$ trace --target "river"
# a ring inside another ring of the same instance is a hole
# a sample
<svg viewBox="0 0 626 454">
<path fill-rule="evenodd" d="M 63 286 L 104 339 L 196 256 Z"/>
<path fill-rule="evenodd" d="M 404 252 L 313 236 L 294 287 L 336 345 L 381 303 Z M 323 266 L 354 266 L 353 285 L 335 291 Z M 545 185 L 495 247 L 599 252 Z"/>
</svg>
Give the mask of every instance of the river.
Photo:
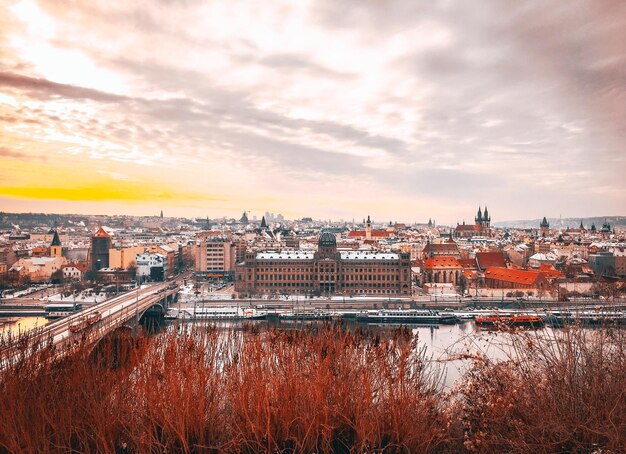
<svg viewBox="0 0 626 454">
<path fill-rule="evenodd" d="M 493 360 L 501 360 L 510 357 L 511 350 L 510 343 L 511 334 L 478 328 L 472 320 L 450 325 L 418 325 L 404 324 L 418 339 L 419 346 L 426 346 L 426 356 L 445 373 L 444 383 L 446 388 L 451 387 L 460 377 L 470 364 L 467 360 L 455 359 L 459 355 L 482 353 Z M 0 325 L 0 332 L 3 336 L 10 332 L 15 334 L 46 325 L 50 321 L 42 317 L 23 317 Z M 305 329 L 321 322 L 283 322 L 254 321 L 249 323 L 253 323 L 261 327 L 271 327 L 281 329 Z M 386 324 L 363 324 L 350 321 L 343 324 L 347 329 L 359 328 L 373 331 L 381 334 L 390 333 L 400 325 Z M 545 327 L 529 331 L 536 336 L 552 336 L 557 329 Z M 223 329 L 240 329 L 242 325 L 238 322 L 218 322 L 219 327 Z M 208 322 L 194 322 L 200 325 Z"/>
</svg>

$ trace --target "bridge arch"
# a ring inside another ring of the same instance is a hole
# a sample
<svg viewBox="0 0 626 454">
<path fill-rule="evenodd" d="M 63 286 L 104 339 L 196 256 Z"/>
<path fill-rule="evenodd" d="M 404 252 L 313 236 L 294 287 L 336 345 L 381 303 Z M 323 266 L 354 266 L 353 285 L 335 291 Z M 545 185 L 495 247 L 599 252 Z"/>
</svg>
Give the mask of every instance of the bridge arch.
<svg viewBox="0 0 626 454">
<path fill-rule="evenodd" d="M 143 327 L 149 331 L 151 331 L 163 325 L 165 318 L 164 319 L 166 309 L 162 302 L 159 302 L 152 305 L 139 314 L 138 321 Z"/>
<path fill-rule="evenodd" d="M 137 360 L 138 346 L 137 340 L 133 328 L 127 325 L 122 325 L 111 331 L 104 336 L 93 345 L 88 358 L 90 363 L 98 367 L 109 369 L 115 369 L 131 365 Z"/>
</svg>

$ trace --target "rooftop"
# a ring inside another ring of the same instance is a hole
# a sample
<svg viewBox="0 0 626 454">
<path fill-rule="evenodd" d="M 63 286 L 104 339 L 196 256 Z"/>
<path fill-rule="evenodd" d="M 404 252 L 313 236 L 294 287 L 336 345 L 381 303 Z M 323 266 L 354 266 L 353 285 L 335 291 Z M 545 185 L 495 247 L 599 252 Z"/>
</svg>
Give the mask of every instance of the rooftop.
<svg viewBox="0 0 626 454">
<path fill-rule="evenodd" d="M 435 257 L 430 257 L 424 260 L 423 268 L 426 269 L 457 268 L 462 268 L 462 266 L 456 258 L 451 256 L 439 256 Z"/>
<path fill-rule="evenodd" d="M 340 252 L 340 256 L 342 260 L 398 260 L 399 258 L 398 254 L 394 253 L 380 252 L 372 251 L 358 250 L 356 251 L 344 251 Z"/>
<path fill-rule="evenodd" d="M 265 252 L 258 252 L 255 259 L 262 260 L 313 260 L 315 252 L 311 251 L 303 251 L 299 250 L 297 251 L 285 251 L 275 252 L 271 251 Z"/>
<path fill-rule="evenodd" d="M 110 236 L 101 226 L 93 236 L 99 238 L 109 238 Z"/>
<path fill-rule="evenodd" d="M 498 267 L 489 267 L 485 272 L 485 278 L 493 279 L 520 284 L 533 284 L 538 278 L 542 274 L 538 271 L 518 270 Z"/>
</svg>

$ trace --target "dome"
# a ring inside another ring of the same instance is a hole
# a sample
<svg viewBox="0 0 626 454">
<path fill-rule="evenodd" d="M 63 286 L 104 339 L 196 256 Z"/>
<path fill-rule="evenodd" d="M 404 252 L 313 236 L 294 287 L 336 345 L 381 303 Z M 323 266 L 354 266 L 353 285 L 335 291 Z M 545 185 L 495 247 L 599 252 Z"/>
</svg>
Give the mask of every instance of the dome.
<svg viewBox="0 0 626 454">
<path fill-rule="evenodd" d="M 336 247 L 337 241 L 336 243 L 336 238 L 334 234 L 328 231 L 326 231 L 321 234 L 319 238 L 318 245 L 321 247 Z"/>
</svg>

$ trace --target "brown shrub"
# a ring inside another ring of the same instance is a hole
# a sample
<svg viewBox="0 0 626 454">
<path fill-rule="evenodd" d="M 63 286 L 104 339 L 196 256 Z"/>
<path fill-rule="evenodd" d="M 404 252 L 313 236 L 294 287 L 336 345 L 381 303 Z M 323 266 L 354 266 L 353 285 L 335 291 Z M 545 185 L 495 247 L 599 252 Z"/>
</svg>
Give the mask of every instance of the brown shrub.
<svg viewBox="0 0 626 454">
<path fill-rule="evenodd" d="M 128 333 L 103 341 L 96 349 L 84 343 L 60 352 L 44 345 L 8 345 L 25 353 L 0 374 L 0 449 L 7 452 L 466 452 L 624 452 L 626 428 L 624 331 L 567 329 L 552 337 L 529 332 L 510 335 L 510 360 L 496 363 L 482 355 L 472 357 L 473 365 L 452 391 L 442 392 L 442 374 L 408 330 L 399 329 L 380 334 L 329 326 L 300 330 L 260 329 L 256 327 L 226 330 L 200 325 L 194 328 L 176 327 L 154 338 L 134 337 Z"/>
<path fill-rule="evenodd" d="M 411 452 L 443 449 L 448 441 L 444 395 L 441 391 L 441 375 L 427 363 L 425 353 L 407 331 L 399 330 L 386 340 L 361 331 L 351 332 L 334 327 L 325 327 L 317 331 L 222 331 L 210 328 L 170 333 L 136 343 L 129 337 L 131 348 L 121 340 L 106 343 L 93 354 L 87 344 L 69 351 L 59 360 L 45 348 L 2 373 L 0 391 L 6 398 L 0 401 L 0 446 L 9 451 L 53 451 L 108 452 L 126 450 L 131 452 L 168 451 L 194 452 L 211 450 L 237 452 L 279 451 L 302 452 L 342 452 L 379 450 Z M 120 355 L 119 350 L 125 345 L 126 355 Z"/>
<path fill-rule="evenodd" d="M 465 446 L 469 451 L 490 452 L 626 452 L 626 333 L 622 330 L 603 329 L 589 330 L 573 327 L 557 331 L 551 337 L 528 332 L 511 335 L 509 343 L 513 350 L 508 361 L 496 363 L 484 356 L 474 358 L 473 366 L 459 386 L 464 418 Z"/>
</svg>

